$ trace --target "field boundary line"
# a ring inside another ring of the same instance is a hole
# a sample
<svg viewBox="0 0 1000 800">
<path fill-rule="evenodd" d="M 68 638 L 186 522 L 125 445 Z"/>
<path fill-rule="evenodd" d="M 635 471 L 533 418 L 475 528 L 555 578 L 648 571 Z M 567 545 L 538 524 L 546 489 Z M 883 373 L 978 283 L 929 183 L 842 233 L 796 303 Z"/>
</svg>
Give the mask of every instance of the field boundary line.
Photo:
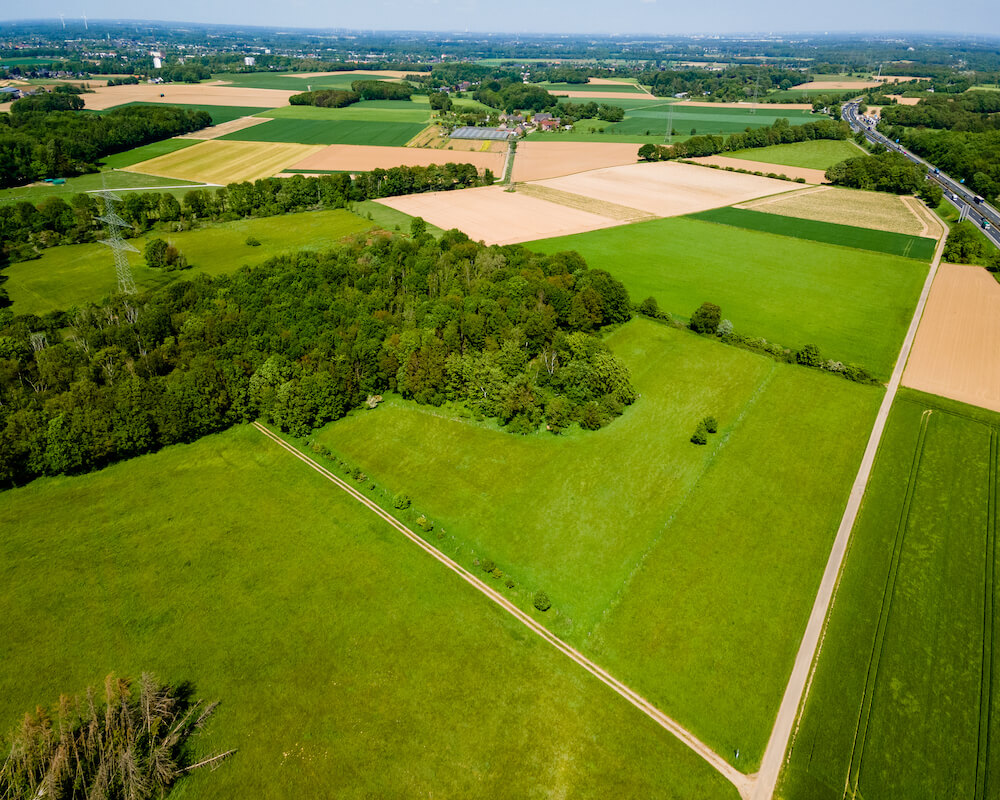
<svg viewBox="0 0 1000 800">
<path fill-rule="evenodd" d="M 888 624 L 900 561 L 921 462 L 924 450 L 929 421 L 933 413 L 929 408 L 923 412 L 914 453 L 908 476 L 902 505 L 893 542 L 893 547 L 879 610 L 879 615 L 867 670 L 858 722 L 856 726 L 844 796 L 858 797 L 860 772 L 863 760 L 886 631 Z"/>
<path fill-rule="evenodd" d="M 256 420 L 252 425 L 271 440 L 303 462 L 371 511 L 428 554 L 514 617 L 532 631 L 606 685 L 691 749 L 733 785 L 743 798 L 749 798 L 753 780 L 734 768 L 720 756 L 686 729 L 627 686 L 573 648 L 473 574 L 424 540 L 377 504 Z"/>
<path fill-rule="evenodd" d="M 998 454 L 1000 434 L 996 428 L 991 428 L 990 447 L 988 510 L 986 538 L 985 590 L 983 636 L 983 654 L 980 701 L 975 793 L 975 800 L 984 800 L 988 796 L 990 727 L 992 717 L 993 651 L 994 647 L 995 601 L 996 519 L 997 512 Z"/>
<path fill-rule="evenodd" d="M 937 273 L 945 243 L 944 235 L 939 241 L 884 396 L 880 406 L 836 535 L 796 657 L 762 760 L 752 800 L 771 800 L 787 753 L 791 734 L 805 699 L 805 690 L 815 666 L 815 658 L 822 634 L 826 627 L 833 597 L 840 580 L 844 559 L 886 425 L 934 279 Z"/>
</svg>

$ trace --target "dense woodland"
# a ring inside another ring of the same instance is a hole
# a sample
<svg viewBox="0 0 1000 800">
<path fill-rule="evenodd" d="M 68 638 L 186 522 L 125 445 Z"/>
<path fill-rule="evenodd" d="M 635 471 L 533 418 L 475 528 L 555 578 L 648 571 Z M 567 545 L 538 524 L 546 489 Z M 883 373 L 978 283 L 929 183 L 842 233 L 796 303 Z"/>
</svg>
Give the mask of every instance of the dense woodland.
<svg viewBox="0 0 1000 800">
<path fill-rule="evenodd" d="M 202 276 L 135 297 L 113 297 L 101 304 L 41 318 L 0 310 L 0 484 L 21 483 L 39 475 L 80 472 L 263 416 L 298 436 L 362 404 L 368 396 L 391 390 L 425 404 L 457 403 L 476 416 L 496 418 L 512 432 L 529 433 L 545 425 L 555 434 L 575 421 L 585 428 L 602 427 L 636 398 L 627 370 L 593 334 L 603 326 L 629 320 L 631 305 L 624 286 L 605 272 L 589 269 L 575 252 L 538 256 L 519 246 L 486 247 L 453 230 L 436 242 L 417 220 L 411 238 L 378 234 L 321 254 L 308 252 L 276 258 L 265 265 L 217 278 Z"/>
<path fill-rule="evenodd" d="M 833 184 L 853 188 L 889 192 L 900 194 L 920 194 L 930 200 L 932 205 L 936 205 L 940 200 L 940 188 L 926 181 L 926 168 L 912 162 L 900 153 L 884 151 L 871 155 L 865 155 L 839 162 L 826 170 L 826 176 Z"/>
<path fill-rule="evenodd" d="M 56 93 L 21 99 L 11 104 L 10 113 L 0 113 L 0 189 L 48 177 L 65 177 L 96 171 L 100 157 L 203 128 L 211 124 L 211 116 L 205 112 L 164 105 L 126 105 L 102 114 L 73 110 L 83 105 L 81 99 L 73 94 Z M 46 110 L 54 102 L 63 104 L 65 110 Z"/>
<path fill-rule="evenodd" d="M 350 203 L 377 198 L 432 191 L 444 191 L 492 184 L 495 178 L 489 169 L 481 176 L 473 165 L 449 163 L 439 166 L 396 167 L 351 175 L 346 173 L 309 177 L 298 175 L 288 179 L 266 178 L 252 182 L 234 183 L 214 190 L 196 189 L 187 191 L 181 200 L 166 192 L 126 192 L 118 206 L 117 212 L 132 228 L 131 235 L 138 235 L 150 229 L 186 230 L 202 222 L 216 222 L 326 208 L 346 208 Z M 90 194 L 77 194 L 68 202 L 54 195 L 35 205 L 26 201 L 0 205 L 0 265 L 35 258 L 47 247 L 96 241 L 106 236 L 100 219 L 104 206 Z"/>
</svg>

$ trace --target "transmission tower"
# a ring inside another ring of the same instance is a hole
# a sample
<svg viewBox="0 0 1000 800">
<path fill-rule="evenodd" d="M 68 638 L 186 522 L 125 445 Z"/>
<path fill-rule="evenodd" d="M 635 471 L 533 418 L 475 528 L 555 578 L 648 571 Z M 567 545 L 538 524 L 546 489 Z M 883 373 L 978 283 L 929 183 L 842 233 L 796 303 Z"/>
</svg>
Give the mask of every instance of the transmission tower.
<svg viewBox="0 0 1000 800">
<path fill-rule="evenodd" d="M 117 214 L 115 203 L 122 199 L 113 192 L 106 189 L 95 193 L 102 198 L 104 207 L 104 215 L 98 218 L 105 223 L 108 233 L 108 238 L 100 242 L 109 247 L 112 251 L 114 259 L 119 292 L 123 294 L 136 294 L 136 289 L 126 252 L 139 252 L 136 248 L 122 238 L 121 229 L 131 227 Z"/>
</svg>

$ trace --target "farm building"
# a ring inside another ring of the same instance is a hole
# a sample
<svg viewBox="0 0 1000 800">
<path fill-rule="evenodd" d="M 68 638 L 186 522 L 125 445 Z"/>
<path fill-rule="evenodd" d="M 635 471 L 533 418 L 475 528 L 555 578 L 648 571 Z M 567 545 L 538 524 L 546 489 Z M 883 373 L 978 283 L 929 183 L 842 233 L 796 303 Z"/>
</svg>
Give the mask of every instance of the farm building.
<svg viewBox="0 0 1000 800">
<path fill-rule="evenodd" d="M 506 140 L 516 137 L 518 133 L 517 129 L 486 128 L 478 127 L 464 126 L 456 129 L 450 133 L 449 138 L 458 139 L 487 140 Z"/>
</svg>

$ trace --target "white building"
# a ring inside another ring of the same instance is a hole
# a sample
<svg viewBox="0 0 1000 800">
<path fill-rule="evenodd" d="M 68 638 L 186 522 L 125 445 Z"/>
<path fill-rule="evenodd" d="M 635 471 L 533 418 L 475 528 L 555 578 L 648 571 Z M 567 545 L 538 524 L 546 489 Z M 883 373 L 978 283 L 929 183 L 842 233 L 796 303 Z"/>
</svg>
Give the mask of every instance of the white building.
<svg viewBox="0 0 1000 800">
<path fill-rule="evenodd" d="M 256 62 L 254 57 L 248 56 L 244 58 L 244 64 L 247 66 L 254 66 Z"/>
</svg>

